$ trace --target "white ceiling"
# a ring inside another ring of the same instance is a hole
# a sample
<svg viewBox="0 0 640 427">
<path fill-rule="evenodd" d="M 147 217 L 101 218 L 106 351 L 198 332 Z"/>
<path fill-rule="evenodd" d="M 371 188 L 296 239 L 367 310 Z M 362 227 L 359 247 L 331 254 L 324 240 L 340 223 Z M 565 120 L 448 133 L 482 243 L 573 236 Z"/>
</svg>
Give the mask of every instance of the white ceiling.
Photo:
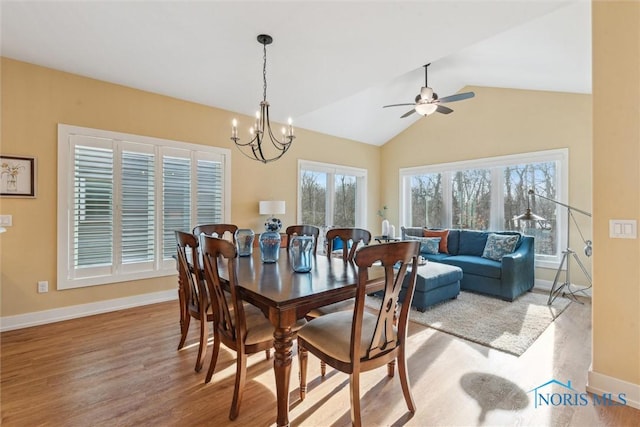
<svg viewBox="0 0 640 427">
<path fill-rule="evenodd" d="M 255 38 L 260 33 L 272 34 L 274 41 L 267 49 L 267 99 L 270 103 L 272 120 L 283 122 L 291 115 L 296 126 L 380 146 L 417 120 L 446 120 L 447 116 L 398 118 L 411 108 L 380 108 L 386 104 L 411 102 L 424 83 L 423 65 L 429 62 L 429 84 L 441 97 L 453 94 L 468 85 L 586 93 L 591 93 L 591 0 L 407 1 L 144 1 L 1 1 L 1 52 L 2 56 L 253 116 L 262 98 L 262 47 Z"/>
</svg>

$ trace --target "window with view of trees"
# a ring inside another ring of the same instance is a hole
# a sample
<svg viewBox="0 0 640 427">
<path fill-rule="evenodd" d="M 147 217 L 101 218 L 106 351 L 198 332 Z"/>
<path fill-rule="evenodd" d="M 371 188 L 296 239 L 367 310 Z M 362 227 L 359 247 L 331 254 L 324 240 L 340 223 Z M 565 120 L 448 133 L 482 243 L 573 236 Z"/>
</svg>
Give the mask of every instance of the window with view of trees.
<svg viewBox="0 0 640 427">
<path fill-rule="evenodd" d="M 401 217 L 405 225 L 433 228 L 460 228 L 484 230 L 518 230 L 535 237 L 536 255 L 540 262 L 554 263 L 559 261 L 560 247 L 564 247 L 562 228 L 564 224 L 553 202 L 529 195 L 529 189 L 537 194 L 555 200 L 562 200 L 566 195 L 568 154 L 566 150 L 551 150 L 543 152 L 532 153 L 473 161 L 404 169 L 400 171 L 402 187 Z M 537 221 L 519 221 L 515 218 L 525 212 L 527 207 L 545 220 Z"/>
<path fill-rule="evenodd" d="M 366 193 L 366 170 L 306 161 L 299 161 L 298 216 L 300 223 L 322 227 L 361 227 L 365 223 L 364 200 Z"/>
<path fill-rule="evenodd" d="M 58 243 L 59 251 L 58 286 L 63 289 L 175 274 L 175 230 L 191 230 L 196 223 L 224 222 L 228 210 L 228 193 L 226 189 L 229 157 L 228 150 L 133 135 L 126 135 L 99 130 L 59 125 L 59 170 Z"/>
</svg>

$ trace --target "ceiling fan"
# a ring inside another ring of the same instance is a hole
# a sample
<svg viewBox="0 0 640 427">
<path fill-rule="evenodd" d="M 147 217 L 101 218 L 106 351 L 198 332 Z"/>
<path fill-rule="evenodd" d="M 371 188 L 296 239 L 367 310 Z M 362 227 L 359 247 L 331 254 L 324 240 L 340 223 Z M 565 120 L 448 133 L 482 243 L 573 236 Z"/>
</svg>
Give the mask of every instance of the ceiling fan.
<svg viewBox="0 0 640 427">
<path fill-rule="evenodd" d="M 475 96 L 474 92 L 467 92 L 453 95 L 441 98 L 428 86 L 428 78 L 427 69 L 430 64 L 424 65 L 425 71 L 425 86 L 421 88 L 420 92 L 415 99 L 415 103 L 407 103 L 386 105 L 382 108 L 402 106 L 413 106 L 414 108 L 399 117 L 404 118 L 414 113 L 414 112 L 424 116 L 430 115 L 437 111 L 438 113 L 447 114 L 453 112 L 453 110 L 441 104 L 453 102 L 471 98 Z"/>
</svg>

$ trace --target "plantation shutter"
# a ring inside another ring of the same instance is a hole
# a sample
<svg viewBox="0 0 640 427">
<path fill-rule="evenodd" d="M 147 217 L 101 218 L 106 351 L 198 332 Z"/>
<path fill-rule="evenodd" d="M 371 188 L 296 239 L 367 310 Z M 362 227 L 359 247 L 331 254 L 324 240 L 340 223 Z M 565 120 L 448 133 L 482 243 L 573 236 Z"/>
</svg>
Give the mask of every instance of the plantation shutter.
<svg viewBox="0 0 640 427">
<path fill-rule="evenodd" d="M 197 217 L 196 224 L 219 223 L 223 222 L 223 170 L 222 161 L 218 160 L 205 160 L 197 159 Z"/>
<path fill-rule="evenodd" d="M 77 277 L 89 276 L 96 274 L 108 274 L 112 271 L 113 263 L 113 192 L 114 154 L 109 142 L 101 139 L 81 136 L 73 137 L 72 150 L 74 160 L 72 214 L 72 241 L 70 258 L 73 275 Z"/>
<path fill-rule="evenodd" d="M 121 256 L 122 265 L 125 270 L 153 269 L 155 242 L 155 156 L 152 147 L 139 144 L 127 144 L 122 152 L 121 181 L 121 228 L 120 232 Z"/>
<path fill-rule="evenodd" d="M 163 156 L 162 164 L 163 182 L 162 180 L 163 196 L 163 259 L 170 259 L 175 254 L 176 250 L 175 230 L 178 230 L 190 232 L 192 228 L 191 223 L 191 160 L 189 152 L 185 152 L 184 156 L 176 155 L 178 150 L 172 150 L 173 154 Z"/>
</svg>

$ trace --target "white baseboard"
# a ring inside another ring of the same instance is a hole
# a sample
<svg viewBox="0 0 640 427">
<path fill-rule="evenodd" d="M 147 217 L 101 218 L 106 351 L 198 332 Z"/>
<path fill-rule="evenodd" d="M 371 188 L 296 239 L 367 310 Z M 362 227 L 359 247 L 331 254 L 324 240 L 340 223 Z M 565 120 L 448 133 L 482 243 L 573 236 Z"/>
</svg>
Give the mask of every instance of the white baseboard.
<svg viewBox="0 0 640 427">
<path fill-rule="evenodd" d="M 590 369 L 588 372 L 588 379 L 586 389 L 589 393 L 595 394 L 601 396 L 606 393 L 611 395 L 612 399 L 620 403 L 624 403 L 628 406 L 638 409 L 640 409 L 640 384 L 635 384 L 612 377 L 596 372 Z M 626 402 L 621 402 L 618 396 L 623 393 Z"/>
<path fill-rule="evenodd" d="M 535 279 L 534 284 L 534 289 L 542 292 L 549 293 L 551 290 L 553 285 L 553 281 L 539 279 Z M 578 291 L 577 295 L 580 296 L 590 298 L 592 297 L 591 288 L 587 288 L 579 285 L 571 284 L 571 289 L 574 293 Z"/>
<path fill-rule="evenodd" d="M 178 298 L 177 289 L 163 291 L 90 303 L 78 305 L 11 316 L 0 317 L 0 332 L 18 329 L 45 324 L 87 316 L 151 304 L 174 300 Z"/>
</svg>

